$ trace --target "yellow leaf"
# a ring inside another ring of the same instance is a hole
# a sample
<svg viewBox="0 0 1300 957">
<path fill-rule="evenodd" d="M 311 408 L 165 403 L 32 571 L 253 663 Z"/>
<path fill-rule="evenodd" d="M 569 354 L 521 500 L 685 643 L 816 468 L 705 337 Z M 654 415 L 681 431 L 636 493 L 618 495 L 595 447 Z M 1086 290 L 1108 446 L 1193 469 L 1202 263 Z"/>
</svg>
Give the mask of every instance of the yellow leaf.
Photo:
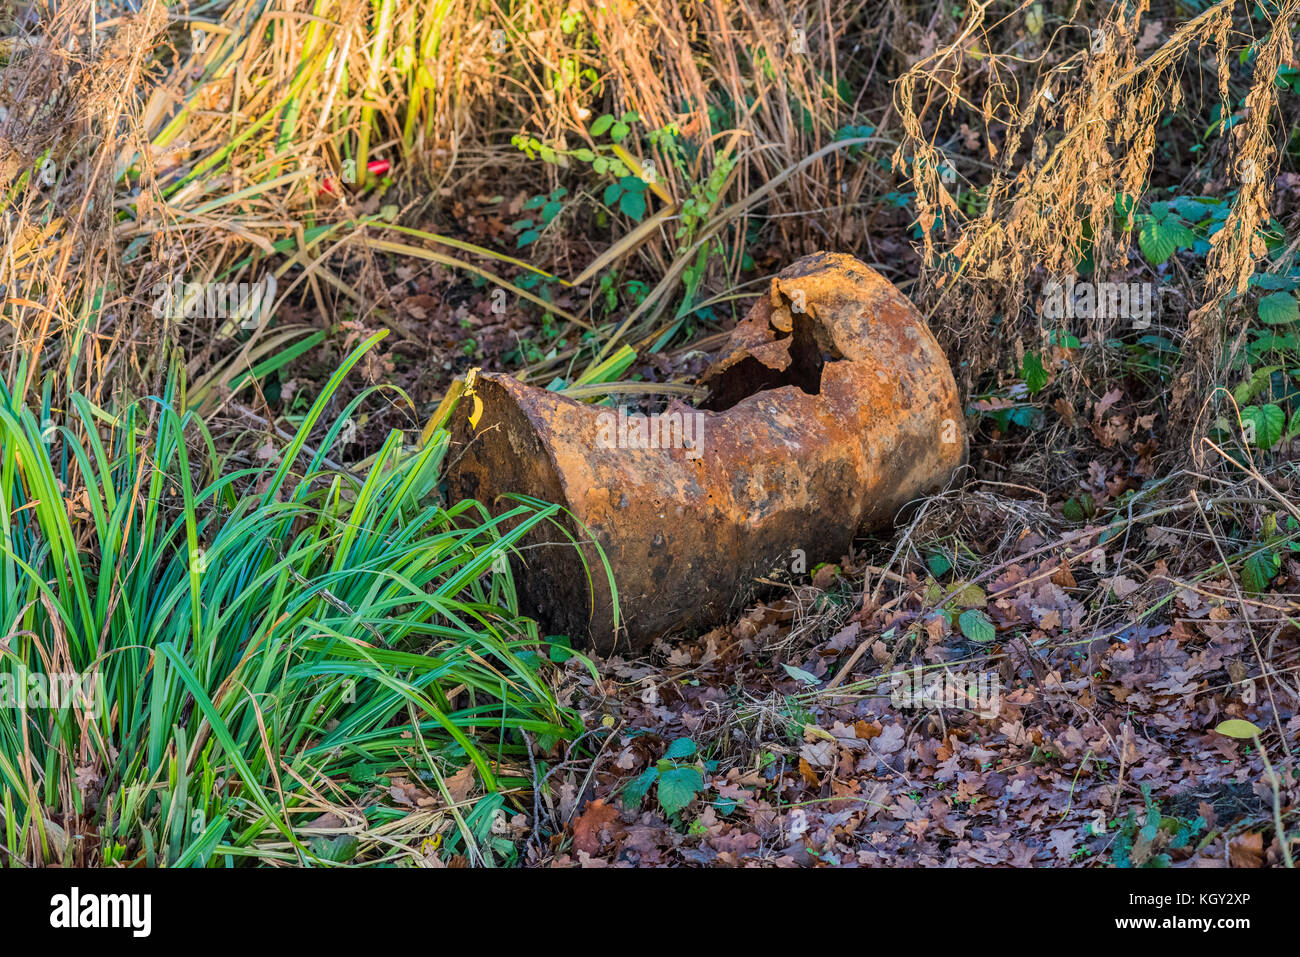
<svg viewBox="0 0 1300 957">
<path fill-rule="evenodd" d="M 1231 737 L 1241 739 L 1248 739 L 1256 737 L 1262 733 L 1258 727 L 1249 721 L 1238 719 L 1230 719 L 1220 723 L 1214 730 L 1218 733 Z"/>
</svg>

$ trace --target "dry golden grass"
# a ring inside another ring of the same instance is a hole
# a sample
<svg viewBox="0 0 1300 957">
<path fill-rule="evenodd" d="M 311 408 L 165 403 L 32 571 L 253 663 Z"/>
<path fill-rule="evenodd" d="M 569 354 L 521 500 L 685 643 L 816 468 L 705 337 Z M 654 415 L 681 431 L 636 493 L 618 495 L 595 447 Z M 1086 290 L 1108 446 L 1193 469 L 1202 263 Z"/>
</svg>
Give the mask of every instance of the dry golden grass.
<svg viewBox="0 0 1300 957">
<path fill-rule="evenodd" d="M 1230 59 L 1260 31 L 1246 118 L 1210 146 L 1213 161 L 1238 178 L 1233 216 L 1194 287 L 1196 360 L 1182 390 L 1191 401 L 1217 368 L 1226 315 L 1218 306 L 1259 258 L 1255 227 L 1267 217 L 1279 132 L 1272 72 L 1294 56 L 1292 31 L 1249 20 L 1226 0 L 1164 32 L 1150 33 L 1147 4 L 1101 12 L 1053 3 L 943 5 L 900 2 L 763 3 L 440 0 L 316 0 L 308 9 L 287 0 L 235 0 L 190 18 L 152 2 L 88 28 L 88 3 L 62 5 L 46 21 L 24 20 L 3 46 L 0 184 L 6 199 L 0 279 L 9 291 L 0 332 L 30 382 L 55 371 L 91 394 L 156 387 L 173 345 L 213 403 L 249 368 L 318 329 L 354 316 L 366 329 L 391 324 L 383 263 L 398 253 L 454 269 L 471 267 L 500 285 L 530 269 L 581 282 L 579 312 L 555 311 L 574 326 L 593 326 L 591 274 L 611 267 L 659 280 L 645 304 L 601 332 L 599 359 L 626 342 L 642 348 L 673 328 L 672 309 L 703 246 L 710 250 L 696 300 L 722 296 L 739 282 L 746 245 L 775 265 L 821 247 L 852 249 L 902 279 L 897 253 L 876 253 L 881 195 L 894 187 L 915 189 L 925 269 L 911 294 L 928 302 L 937 332 L 963 363 L 964 385 L 1039 345 L 1033 297 L 1042 277 L 1072 273 L 1088 245 L 1102 275 L 1123 269 L 1133 237 L 1109 226 L 1116 195 L 1144 195 L 1163 124 L 1191 94 L 1228 105 Z M 616 218 L 609 236 L 593 227 L 601 185 L 580 178 L 563 152 L 591 147 L 594 117 L 631 110 L 647 131 L 673 126 L 699 147 L 679 166 L 642 136 L 625 140 L 628 162 L 657 173 L 650 226 Z M 485 250 L 433 231 L 458 234 L 457 202 L 502 187 L 540 193 L 575 181 L 574 217 L 511 260 L 499 244 Z M 277 308 L 294 303 L 312 324 L 279 321 L 241 330 L 228 323 L 168 320 L 150 313 L 151 289 L 170 279 L 252 281 L 270 271 L 277 277 Z M 531 160 L 509 142 L 522 133 L 559 152 L 555 164 Z M 686 201 L 704 195 L 704 213 L 685 241 L 673 234 Z M 393 164 L 386 192 L 365 169 L 377 156 Z M 843 139 L 867 125 L 875 129 L 852 152 Z M 1285 0 L 1276 21 L 1286 24 L 1300 0 Z M 367 192 L 338 183 L 350 171 Z"/>
<path fill-rule="evenodd" d="M 1241 18 L 1240 5 L 1224 0 L 1176 26 L 1162 42 L 1159 23 L 1148 33 L 1148 3 L 1115 6 L 1094 22 L 1060 16 L 1044 18 L 1041 4 L 1024 3 L 999 18 L 991 17 L 991 4 L 976 4 L 953 39 L 917 62 L 898 80 L 894 93 L 906 136 L 893 159 L 915 182 L 926 265 L 921 288 L 931 291 L 936 314 L 963 317 L 945 328 L 950 344 L 960 342 L 968 385 L 999 361 L 1039 349 L 1047 330 L 1033 307 L 1036 288 L 1043 278 L 1073 275 L 1086 252 L 1091 253 L 1099 277 L 1124 274 L 1133 244 L 1133 218 L 1112 230 L 1116 196 L 1143 197 L 1151 182 L 1158 138 L 1189 95 L 1216 91 L 1225 115 L 1232 114 L 1228 85 L 1232 59 L 1253 37 L 1242 32 L 1259 26 Z M 1192 361 L 1178 391 L 1187 414 L 1220 369 L 1220 344 L 1225 328 L 1223 296 L 1241 290 L 1265 251 L 1256 231 L 1268 221 L 1279 138 L 1278 93 L 1272 80 L 1280 63 L 1291 60 L 1296 37 L 1289 26 L 1300 4 L 1286 0 L 1265 28 L 1247 96 L 1247 117 L 1218 148 L 1233 177 L 1220 187 L 1238 190 L 1226 228 L 1216 235 L 1206 274 L 1196 278 L 1194 297 L 1200 305 L 1188 344 Z M 983 191 L 983 206 L 975 215 L 959 206 L 939 171 L 953 162 L 936 145 L 958 123 L 987 148 L 988 164 L 971 178 Z M 1089 338 L 1103 342 L 1114 320 L 1092 319 Z M 1013 319 L 995 326 L 995 316 Z"/>
</svg>

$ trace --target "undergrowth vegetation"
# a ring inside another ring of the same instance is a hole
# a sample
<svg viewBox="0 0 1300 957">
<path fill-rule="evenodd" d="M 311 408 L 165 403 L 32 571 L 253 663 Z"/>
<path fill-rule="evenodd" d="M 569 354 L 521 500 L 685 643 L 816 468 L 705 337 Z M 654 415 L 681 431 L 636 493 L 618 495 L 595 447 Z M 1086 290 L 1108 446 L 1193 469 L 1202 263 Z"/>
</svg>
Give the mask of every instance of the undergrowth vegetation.
<svg viewBox="0 0 1300 957">
<path fill-rule="evenodd" d="M 243 862 L 514 863 L 525 843 L 537 861 L 563 842 L 576 813 L 542 786 L 602 733 L 603 690 L 573 697 L 587 664 L 519 612 L 505 552 L 554 506 L 444 501 L 442 399 L 470 367 L 502 370 L 581 399 L 698 394 L 693 383 L 719 339 L 775 270 L 819 248 L 854 252 L 917 301 L 950 357 L 968 405 L 981 520 L 937 505 L 861 564 L 909 587 L 961 637 L 980 643 L 1011 628 L 1004 610 L 952 599 L 1010 558 L 1019 535 L 1098 527 L 1101 547 L 1151 515 L 1176 517 L 1205 551 L 1157 572 L 1201 589 L 1227 575 L 1242 615 L 1287 576 L 1297 537 L 1293 466 L 1300 440 L 1300 0 L 974 3 L 645 0 L 221 0 L 197 2 L 0 2 L 0 340 L 8 353 L 0 395 L 0 673 L 15 690 L 42 676 L 93 674 L 104 692 L 72 707 L 0 709 L 0 810 L 6 863 L 231 865 Z M 656 754 L 631 791 L 676 817 L 715 771 L 687 743 Z M 1102 629 L 1130 580 L 1108 566 L 1084 620 Z M 887 626 L 860 580 L 830 618 Z M 889 668 L 919 633 L 904 622 L 875 663 Z M 1178 826 L 1160 849 L 1181 851 L 1199 828 Z M 978 546 L 991 513 L 1015 528 Z M 1137 821 L 1122 824 L 1124 860 L 1136 845 Z M 1290 753 L 1275 713 L 1268 746 Z M 1154 570 L 1166 537 L 1136 559 Z M 1133 604 L 1134 620 L 1171 603 Z"/>
</svg>

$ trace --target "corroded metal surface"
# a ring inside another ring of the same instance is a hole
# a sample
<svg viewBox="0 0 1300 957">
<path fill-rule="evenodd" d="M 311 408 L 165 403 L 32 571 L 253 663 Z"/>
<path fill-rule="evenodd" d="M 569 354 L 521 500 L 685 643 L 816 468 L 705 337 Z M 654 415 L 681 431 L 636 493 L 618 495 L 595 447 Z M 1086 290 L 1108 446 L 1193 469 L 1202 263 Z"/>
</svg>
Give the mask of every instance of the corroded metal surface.
<svg viewBox="0 0 1300 957">
<path fill-rule="evenodd" d="M 514 569 L 524 610 L 539 619 L 548 634 L 567 634 L 604 652 L 642 649 L 657 637 L 711 627 L 751 599 L 755 580 L 791 563 L 791 554 L 800 549 L 808 564 L 840 560 L 858 533 L 888 524 L 907 503 L 943 486 L 966 458 L 967 444 L 956 385 L 945 357 L 914 306 L 886 279 L 849 256 L 820 252 L 786 268 L 732 334 L 723 355 L 702 378 L 710 394 L 699 410 L 675 401 L 659 417 L 639 418 L 583 403 L 497 375 L 479 376 L 483 415 L 473 430 L 463 401 L 453 421 L 449 492 L 499 508 L 498 495 L 515 492 L 562 504 L 586 532 L 571 524 L 582 553 L 556 528 L 534 532 Z M 613 601 L 593 540 L 602 548 L 615 576 L 621 620 L 615 630 Z"/>
</svg>

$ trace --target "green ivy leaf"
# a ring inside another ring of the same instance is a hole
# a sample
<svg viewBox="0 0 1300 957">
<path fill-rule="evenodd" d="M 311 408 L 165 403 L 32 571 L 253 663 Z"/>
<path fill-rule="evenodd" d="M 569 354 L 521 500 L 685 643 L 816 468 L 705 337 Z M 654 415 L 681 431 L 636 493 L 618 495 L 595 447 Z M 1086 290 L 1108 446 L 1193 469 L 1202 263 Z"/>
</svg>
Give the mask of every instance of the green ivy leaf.
<svg viewBox="0 0 1300 957">
<path fill-rule="evenodd" d="M 981 643 L 987 643 L 993 641 L 997 634 L 991 621 L 982 611 L 975 609 L 970 609 L 961 613 L 958 619 L 958 625 L 962 633 L 967 639 Z"/>
<path fill-rule="evenodd" d="M 685 808 L 703 787 L 703 776 L 701 771 L 694 767 L 683 767 L 666 771 L 660 774 L 657 791 L 659 804 L 668 815 L 675 815 Z"/>
<path fill-rule="evenodd" d="M 1300 319 L 1300 304 L 1292 293 L 1286 292 L 1278 292 L 1261 298 L 1257 306 L 1259 319 L 1268 325 L 1276 325 L 1294 322 Z"/>
</svg>

